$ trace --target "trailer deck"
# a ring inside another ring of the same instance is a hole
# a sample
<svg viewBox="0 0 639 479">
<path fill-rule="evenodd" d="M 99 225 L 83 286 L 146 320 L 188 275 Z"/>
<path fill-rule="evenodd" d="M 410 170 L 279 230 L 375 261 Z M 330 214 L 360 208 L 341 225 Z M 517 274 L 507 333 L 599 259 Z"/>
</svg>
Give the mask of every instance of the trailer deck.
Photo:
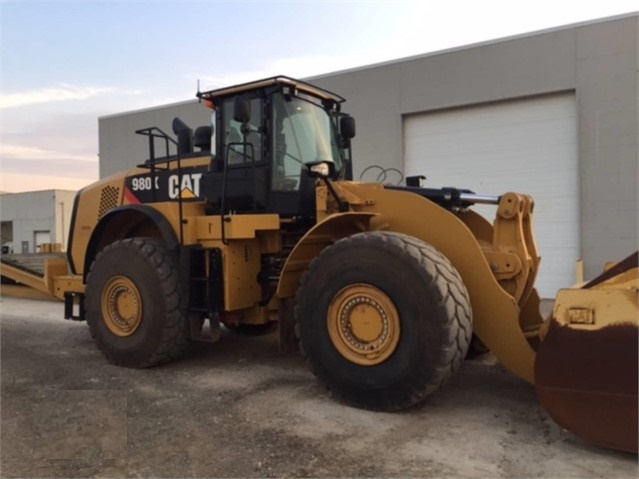
<svg viewBox="0 0 639 479">
<path fill-rule="evenodd" d="M 34 253 L 32 254 L 8 254 L 0 256 L 0 274 L 2 282 L 2 294 L 11 296 L 55 299 L 53 298 L 63 299 L 63 293 L 60 288 L 55 283 L 69 277 L 68 265 L 65 253 Z"/>
<path fill-rule="evenodd" d="M 43 278 L 45 274 L 45 264 L 47 260 L 66 260 L 66 253 L 33 253 L 29 254 L 6 254 L 0 256 L 0 263 L 5 264 L 12 267 L 33 275 L 38 276 Z M 2 272 L 2 276 L 5 276 L 3 268 Z M 8 277 L 12 280 L 11 276 Z"/>
</svg>

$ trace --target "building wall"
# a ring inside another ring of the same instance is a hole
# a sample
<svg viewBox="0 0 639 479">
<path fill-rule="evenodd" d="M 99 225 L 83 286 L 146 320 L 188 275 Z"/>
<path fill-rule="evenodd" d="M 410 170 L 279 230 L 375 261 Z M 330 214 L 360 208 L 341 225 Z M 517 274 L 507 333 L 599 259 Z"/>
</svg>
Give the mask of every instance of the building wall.
<svg viewBox="0 0 639 479">
<path fill-rule="evenodd" d="M 73 204 L 76 192 L 63 190 L 45 190 L 32 192 L 3 194 L 0 198 L 1 206 L 1 219 L 4 224 L 11 222 L 12 226 L 12 238 L 14 253 L 22 253 L 22 241 L 28 242 L 28 253 L 37 252 L 34 242 L 36 231 L 49 231 L 51 242 L 62 244 L 65 251 L 71 219 Z"/>
<path fill-rule="evenodd" d="M 69 239 L 69 233 L 74 202 L 77 192 L 66 190 L 55 190 L 55 208 L 56 224 L 54 242 L 62 244 L 63 251 L 66 251 L 66 247 Z"/>
<path fill-rule="evenodd" d="M 628 19 L 576 29 L 575 69 L 579 106 L 579 130 L 580 140 L 582 223 L 582 252 L 589 268 L 593 262 L 599 269 L 606 260 L 617 259 L 638 249 L 638 179 L 639 149 L 638 145 L 639 127 L 638 96 L 639 72 L 639 32 L 638 25 L 639 15 Z"/>
<path fill-rule="evenodd" d="M 195 100 L 128 113 L 101 117 L 99 121 L 99 170 L 101 178 L 123 171 L 141 163 L 148 159 L 149 151 L 148 137 L 136 134 L 136 130 L 152 127 L 157 127 L 175 139 L 172 129 L 172 122 L 175 116 L 179 117 L 194 130 L 199 126 L 211 124 L 211 111 Z M 155 140 L 156 156 L 163 156 L 164 146 L 163 142 Z"/>
<path fill-rule="evenodd" d="M 619 259 L 637 249 L 638 221 L 638 81 L 639 45 L 638 14 L 619 17 L 561 28 L 316 77 L 309 80 L 346 98 L 345 110 L 357 118 L 357 136 L 353 142 L 356 178 L 369 165 L 404 169 L 403 121 L 410 115 L 562 92 L 574 92 L 577 102 L 580 183 L 581 249 L 587 276 L 594 276 L 608 260 Z M 146 159 L 147 145 L 133 134 L 134 129 L 156 124 L 168 132 L 173 115 L 181 116 L 194 127 L 208 121 L 208 111 L 194 101 L 145 111 L 122 114 L 100 119 L 100 174 L 104 176 L 130 167 Z"/>
</svg>

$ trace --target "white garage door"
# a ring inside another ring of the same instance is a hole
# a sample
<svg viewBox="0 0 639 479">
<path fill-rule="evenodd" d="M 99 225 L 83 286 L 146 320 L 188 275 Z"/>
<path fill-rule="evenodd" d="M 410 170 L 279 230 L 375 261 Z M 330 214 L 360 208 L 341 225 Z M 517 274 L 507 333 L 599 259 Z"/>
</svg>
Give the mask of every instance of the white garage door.
<svg viewBox="0 0 639 479">
<path fill-rule="evenodd" d="M 51 243 L 51 236 L 50 231 L 34 231 L 34 252 L 41 252 L 39 246 L 43 244 Z"/>
<path fill-rule="evenodd" d="M 573 285 L 575 277 L 575 261 L 580 257 L 579 240 L 579 188 L 576 109 L 574 94 L 566 94 L 411 116 L 404 119 L 405 175 L 424 174 L 427 178 L 426 185 L 430 187 L 450 186 L 470 189 L 477 193 L 499 195 L 509 191 L 528 193 L 535 198 L 535 231 L 542 261 L 537 285 L 542 297 L 552 298 L 559 288 Z M 496 207 L 483 205 L 476 209 L 492 222 Z"/>
</svg>

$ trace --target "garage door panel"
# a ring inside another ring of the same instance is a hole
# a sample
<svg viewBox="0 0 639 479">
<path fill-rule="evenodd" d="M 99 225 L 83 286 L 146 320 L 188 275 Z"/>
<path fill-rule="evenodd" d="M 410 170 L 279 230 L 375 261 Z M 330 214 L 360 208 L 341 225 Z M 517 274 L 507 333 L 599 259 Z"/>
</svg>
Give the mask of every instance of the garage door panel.
<svg viewBox="0 0 639 479">
<path fill-rule="evenodd" d="M 500 152 L 511 155 L 519 155 L 534 152 L 538 155 L 551 152 L 555 149 L 568 148 L 572 149 L 575 145 L 570 141 L 566 141 L 566 135 L 574 136 L 574 132 L 566 131 L 562 128 L 558 128 L 554 131 L 536 133 L 544 137 L 537 139 L 529 139 L 530 134 L 518 132 L 524 126 L 514 127 L 504 129 L 500 131 L 488 131 L 462 132 L 458 135 L 448 135 L 440 138 L 435 135 L 428 137 L 414 137 L 412 142 L 416 148 L 428 148 L 432 153 L 444 155 L 465 155 L 471 151 L 475 155 L 493 154 Z M 499 136 L 503 136 L 499 143 L 495 145 L 495 139 Z M 526 147 L 527 143 L 531 146 Z"/>
<path fill-rule="evenodd" d="M 477 141 L 481 141 L 481 136 L 489 135 L 492 132 L 499 132 L 514 133 L 517 135 L 526 135 L 526 132 L 521 129 L 522 125 L 527 129 L 533 128 L 538 132 L 542 132 L 552 136 L 557 132 L 557 128 L 564 129 L 567 118 L 574 118 L 574 116 L 567 116 L 563 117 L 551 118 L 543 120 L 536 120 L 532 122 L 522 121 L 508 121 L 501 124 L 487 125 L 470 124 L 466 121 L 461 121 L 450 122 L 449 127 L 445 129 L 436 128 L 431 131 L 427 132 L 426 137 L 433 136 L 446 139 L 457 138 L 472 138 Z M 418 129 L 416 132 L 407 131 L 407 138 L 424 137 Z M 453 134 L 452 129 L 457 129 L 459 133 Z M 562 137 L 562 142 L 566 139 Z M 462 109 L 460 113 L 465 112 Z"/>
<path fill-rule="evenodd" d="M 509 157 L 518 158 L 525 157 L 525 162 L 520 162 L 519 167 L 533 166 L 540 161 L 547 165 L 549 160 L 544 160 L 545 156 L 574 152 L 574 144 L 566 141 L 554 144 L 546 142 L 538 146 L 532 145 L 527 147 L 521 143 L 529 142 L 527 138 L 522 138 L 519 144 L 510 145 L 502 143 L 488 142 L 484 149 L 476 148 L 474 144 L 463 146 L 459 144 L 443 144 L 434 136 L 426 141 L 414 142 L 411 148 L 420 149 L 426 149 L 431 156 L 436 155 L 443 158 L 460 156 L 468 159 L 471 158 L 476 160 L 468 164 L 471 166 L 477 162 L 492 158 L 503 165 Z M 557 162 L 556 167 L 572 168 L 572 165 L 563 165 Z"/>
<path fill-rule="evenodd" d="M 516 191 L 532 195 L 535 200 L 535 230 L 542 261 L 538 286 L 543 297 L 552 297 L 559 288 L 571 285 L 574 281 L 574 265 L 579 256 L 579 223 L 576 108 L 574 94 L 567 94 L 405 117 L 404 122 L 404 167 L 406 175 L 426 175 L 428 187 L 452 186 L 469 189 L 482 194 L 500 195 L 508 191 Z M 480 205 L 474 208 L 492 222 L 495 212 L 495 206 Z"/>
<path fill-rule="evenodd" d="M 502 128 L 500 127 L 516 124 L 537 124 L 543 127 L 558 120 L 560 121 L 566 118 L 575 117 L 574 110 L 568 111 L 575 99 L 573 95 L 567 95 L 525 100 L 486 106 L 482 112 L 473 107 L 474 113 L 473 118 L 460 117 L 458 112 L 467 112 L 468 108 L 433 113 L 437 116 L 437 124 L 432 125 L 428 132 L 434 134 L 449 134 L 452 127 L 459 129 L 479 131 L 489 129 L 493 127 Z M 521 105 L 525 103 L 530 104 L 531 101 L 535 102 L 535 106 L 522 112 Z M 500 111 L 500 116 L 496 117 L 493 111 L 497 107 Z M 408 131 L 408 138 L 413 134 L 420 136 L 419 132 Z"/>
</svg>

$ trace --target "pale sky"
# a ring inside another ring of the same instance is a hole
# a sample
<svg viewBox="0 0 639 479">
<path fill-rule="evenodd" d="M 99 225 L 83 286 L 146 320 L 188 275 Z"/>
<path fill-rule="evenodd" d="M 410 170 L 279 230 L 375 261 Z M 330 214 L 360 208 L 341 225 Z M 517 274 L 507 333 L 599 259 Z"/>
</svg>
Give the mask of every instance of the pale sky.
<svg viewBox="0 0 639 479">
<path fill-rule="evenodd" d="M 194 1 L 172 2 L 128 1 L 37 2 L 0 0 L 1 34 L 0 81 L 0 191 L 16 192 L 44 189 L 77 189 L 98 179 L 98 117 L 111 114 L 193 99 L 198 78 L 204 90 L 278 74 L 302 78 L 346 69 L 636 11 L 637 1 L 617 0 L 580 2 L 559 0 L 515 1 L 468 0 L 376 1 Z"/>
</svg>

